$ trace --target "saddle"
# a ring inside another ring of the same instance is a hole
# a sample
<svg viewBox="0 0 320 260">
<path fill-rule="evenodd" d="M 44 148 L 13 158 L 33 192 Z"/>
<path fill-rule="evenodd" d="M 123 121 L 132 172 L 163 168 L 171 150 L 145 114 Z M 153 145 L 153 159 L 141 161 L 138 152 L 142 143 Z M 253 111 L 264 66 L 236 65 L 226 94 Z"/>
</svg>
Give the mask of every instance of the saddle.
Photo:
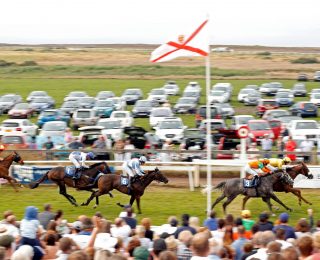
<svg viewBox="0 0 320 260">
<path fill-rule="evenodd" d="M 129 180 L 128 176 L 124 175 L 121 175 L 120 178 L 120 184 L 123 186 L 128 186 L 129 182 Z M 137 175 L 135 175 L 135 176 L 131 178 L 131 184 L 132 184 L 137 181 L 140 177 Z"/>
<path fill-rule="evenodd" d="M 243 187 L 246 188 L 255 188 L 259 186 L 260 182 L 260 177 L 254 178 L 254 176 L 250 174 L 246 174 L 246 176 L 247 177 L 243 178 Z"/>
</svg>

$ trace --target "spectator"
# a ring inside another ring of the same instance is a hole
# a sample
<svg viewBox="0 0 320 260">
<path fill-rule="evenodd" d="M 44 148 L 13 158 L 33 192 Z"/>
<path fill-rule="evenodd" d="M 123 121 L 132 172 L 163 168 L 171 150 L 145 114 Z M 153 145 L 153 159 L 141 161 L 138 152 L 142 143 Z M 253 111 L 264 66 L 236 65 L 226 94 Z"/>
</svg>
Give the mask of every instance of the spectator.
<svg viewBox="0 0 320 260">
<path fill-rule="evenodd" d="M 269 255 L 268 258 L 269 260 L 270 256 L 276 255 L 276 254 L 280 255 L 281 249 L 281 244 L 275 241 L 271 241 L 273 242 L 269 242 L 267 246 L 267 254 Z"/>
<path fill-rule="evenodd" d="M 116 218 L 114 222 L 115 226 L 111 228 L 111 233 L 113 237 L 120 238 L 122 239 L 125 245 L 128 243 L 128 239 L 131 233 L 131 229 L 129 225 L 128 226 L 122 218 Z"/>
<path fill-rule="evenodd" d="M 307 235 L 311 236 L 310 228 L 309 224 L 306 219 L 303 218 L 299 220 L 296 226 L 295 230 L 295 234 L 297 238 L 299 238 L 303 236 Z"/>
<path fill-rule="evenodd" d="M 299 260 L 299 254 L 298 250 L 294 247 L 290 246 L 292 247 L 285 248 L 287 249 L 282 250 L 282 255 L 284 258 L 285 259 L 295 260 Z"/>
<path fill-rule="evenodd" d="M 230 225 L 226 225 L 225 230 L 225 232 L 223 238 L 223 243 L 224 247 L 226 245 L 228 246 L 232 244 L 234 240 L 233 237 L 233 227 Z"/>
<path fill-rule="evenodd" d="M 125 142 L 124 149 L 125 150 L 134 150 L 135 148 L 133 144 L 131 144 L 131 141 L 128 137 Z M 124 155 L 124 161 L 130 161 L 132 157 L 132 152 L 126 151 Z"/>
<path fill-rule="evenodd" d="M 29 144 L 29 149 L 37 150 L 35 149 L 39 148 L 37 146 L 36 140 L 36 136 L 32 136 Z"/>
<path fill-rule="evenodd" d="M 314 142 L 311 140 L 310 140 L 308 135 L 306 136 L 307 138 L 301 142 L 300 146 L 301 152 L 304 152 L 304 162 L 310 162 L 311 155 L 310 154 L 313 150 L 314 146 Z"/>
<path fill-rule="evenodd" d="M 243 247 L 243 254 L 241 258 L 241 260 L 243 260 L 247 259 L 247 257 L 251 255 L 256 253 L 257 251 L 258 250 L 253 247 L 253 243 L 252 242 L 248 242 L 244 244 Z"/>
<path fill-rule="evenodd" d="M 56 241 L 57 237 L 55 233 L 51 232 L 47 232 L 44 238 L 45 246 L 45 251 L 46 253 L 42 259 L 44 260 L 47 259 L 55 259 L 59 248 L 58 243 L 56 243 Z"/>
<path fill-rule="evenodd" d="M 148 218 L 144 218 L 141 220 L 141 224 L 145 229 L 145 237 L 150 239 L 152 241 L 153 239 L 154 231 L 151 230 L 151 220 Z"/>
<path fill-rule="evenodd" d="M 235 260 L 240 260 L 242 257 L 243 253 L 244 253 L 242 249 L 245 243 L 249 242 L 250 241 L 245 238 L 246 229 L 242 226 L 239 226 L 238 229 L 238 239 L 234 241 L 231 245 L 231 246 L 235 251 Z"/>
<path fill-rule="evenodd" d="M 300 237 L 297 242 L 297 247 L 299 248 L 300 254 L 300 260 L 302 260 L 308 258 L 313 252 L 313 242 L 312 237 L 308 236 L 302 236 L 304 237 Z"/>
<path fill-rule="evenodd" d="M 34 253 L 33 248 L 29 245 L 25 245 L 21 246 L 12 254 L 11 259 L 12 260 L 29 260 L 33 259 Z"/>
<path fill-rule="evenodd" d="M 1 254 L 5 257 L 1 258 L 0 256 L 0 259 L 9 259 L 13 252 L 12 250 L 13 250 L 14 237 L 10 235 L 7 234 L 6 231 L 2 232 L 0 230 L 0 248 L 2 248 L 3 249 Z M 1 230 L 1 226 L 0 228 Z"/>
<path fill-rule="evenodd" d="M 257 144 L 258 143 L 255 142 L 251 143 L 251 144 L 248 150 L 246 151 L 251 152 L 259 152 L 259 149 L 257 148 Z M 259 158 L 260 156 L 260 154 L 256 153 L 258 154 L 252 153 L 248 153 L 247 158 L 248 156 L 248 160 L 255 160 Z"/>
<path fill-rule="evenodd" d="M 40 223 L 44 229 L 47 229 L 47 227 L 50 221 L 54 219 L 55 215 L 55 214 L 51 212 L 52 209 L 51 204 L 45 204 L 44 207 L 44 211 L 40 213 L 38 218 Z"/>
<path fill-rule="evenodd" d="M 146 247 L 144 248 L 151 249 L 152 247 L 152 243 L 150 239 L 145 237 L 145 228 L 142 226 L 137 226 L 137 228 L 135 230 L 136 237 L 140 240 L 141 246 Z"/>
<path fill-rule="evenodd" d="M 288 152 L 286 156 L 290 158 L 293 163 L 296 159 L 296 155 L 292 153 L 289 153 L 295 151 L 296 147 L 297 149 L 297 145 L 296 142 L 291 138 L 293 137 L 289 135 L 288 138 L 287 142 L 285 144 L 285 151 Z"/>
<path fill-rule="evenodd" d="M 268 222 L 269 217 L 268 213 L 261 213 L 259 217 L 259 223 L 258 221 L 259 231 L 264 231 L 271 230 L 272 232 L 273 227 L 273 223 L 269 221 Z"/>
<path fill-rule="evenodd" d="M 271 157 L 271 153 L 270 153 L 272 149 L 273 141 L 269 136 L 269 134 L 264 134 L 264 138 L 261 141 L 261 148 L 264 153 L 264 158 L 269 158 Z"/>
<path fill-rule="evenodd" d="M 167 247 L 164 239 L 160 238 L 155 240 L 154 239 L 153 248 L 153 249 L 151 253 L 153 258 L 153 260 L 155 260 L 159 259 L 159 255 L 162 251 L 166 251 L 167 249 Z"/>
<path fill-rule="evenodd" d="M 263 260 L 267 259 L 268 255 L 267 254 L 267 246 L 270 242 L 274 241 L 275 237 L 272 231 L 265 231 L 263 232 L 259 232 L 260 234 L 257 233 L 259 237 L 258 240 L 259 249 L 258 249 L 256 253 L 252 255 L 247 258 L 248 260 L 253 259 L 258 259 Z"/>
<path fill-rule="evenodd" d="M 52 141 L 50 136 L 47 137 L 47 143 L 46 141 L 43 145 L 43 148 L 47 150 L 50 150 L 54 148 L 54 143 Z"/>
<path fill-rule="evenodd" d="M 192 255 L 191 249 L 190 248 L 193 235 L 192 234 L 189 230 L 186 230 L 179 233 L 178 239 L 180 242 L 180 244 L 178 246 L 177 255 L 178 259 L 188 260 L 191 259 Z"/>
<path fill-rule="evenodd" d="M 285 240 L 287 240 L 289 238 L 294 238 L 295 240 L 296 236 L 294 230 L 291 226 L 288 225 L 289 216 L 288 213 L 281 213 L 279 217 L 280 224 L 275 226 L 273 229 L 273 232 L 276 232 L 277 229 L 281 228 L 285 230 Z"/>
<path fill-rule="evenodd" d="M 166 139 L 162 147 L 162 150 L 172 150 L 174 146 L 173 145 L 171 139 Z M 166 162 L 170 162 L 171 160 L 172 154 L 169 152 L 162 152 L 161 155 L 161 161 Z"/>
<path fill-rule="evenodd" d="M 194 216 L 192 216 L 191 218 L 190 216 L 189 222 L 189 226 L 194 228 L 196 231 L 197 232 L 199 232 L 200 227 L 199 222 L 199 218 Z"/>
<path fill-rule="evenodd" d="M 65 143 L 67 143 L 67 144 L 72 142 L 73 138 L 73 134 L 70 128 L 68 127 L 65 132 L 64 139 Z"/>
<path fill-rule="evenodd" d="M 217 230 L 217 223 L 216 214 L 214 210 L 213 209 L 210 213 L 210 217 L 204 221 L 203 227 L 204 226 L 206 227 L 211 231 Z"/>
<path fill-rule="evenodd" d="M 177 252 L 178 246 L 177 240 L 173 237 L 175 236 L 170 236 L 165 239 L 167 250 L 173 252 L 176 256 Z"/>
<path fill-rule="evenodd" d="M 72 142 L 68 145 L 70 149 L 74 150 L 78 150 L 84 148 L 84 146 L 79 140 L 77 137 L 74 137 Z"/>
<path fill-rule="evenodd" d="M 250 210 L 244 210 L 241 212 L 242 220 L 242 225 L 244 226 L 245 230 L 251 230 L 252 227 L 255 223 L 255 221 L 251 219 L 251 214 Z"/>
<path fill-rule="evenodd" d="M 159 256 L 159 260 L 177 260 L 177 257 L 175 253 L 174 255 L 174 252 L 168 250 L 166 251 L 161 252 Z"/>
<path fill-rule="evenodd" d="M 314 250 L 312 256 L 307 259 L 309 260 L 313 260 L 320 259 L 320 232 L 316 232 L 315 234 L 314 232 L 313 239 Z"/>
<path fill-rule="evenodd" d="M 115 141 L 114 148 L 114 149 L 118 151 L 114 152 L 114 160 L 117 161 L 123 161 L 124 159 L 124 152 L 121 150 L 123 150 L 125 145 L 123 139 L 119 138 Z"/>
<path fill-rule="evenodd" d="M 191 245 L 191 249 L 193 253 L 193 257 L 190 259 L 193 260 L 199 259 L 203 258 L 204 259 L 208 257 L 210 251 L 209 244 L 209 238 L 207 234 L 203 232 L 193 235 L 195 236 L 192 239 Z"/>
<path fill-rule="evenodd" d="M 284 249 L 285 249 L 292 246 L 292 244 L 286 241 L 285 238 L 285 230 L 281 228 L 277 229 L 275 233 L 276 237 L 276 240 L 275 241 L 281 244 L 281 248 Z"/>
<path fill-rule="evenodd" d="M 276 145 L 277 149 L 277 151 L 284 151 L 285 147 L 285 142 L 284 144 L 283 136 L 281 135 L 279 135 L 277 139 Z M 284 157 L 283 153 L 279 153 L 278 156 L 278 158 L 282 159 Z"/>
<path fill-rule="evenodd" d="M 190 218 L 188 214 L 183 214 L 182 217 L 182 226 L 178 227 L 178 228 L 174 234 L 175 238 L 178 238 L 180 232 L 184 231 L 185 230 L 189 230 L 192 234 L 196 234 L 196 230 L 192 227 L 189 226 L 189 218 Z"/>
<path fill-rule="evenodd" d="M 17 227 L 18 225 L 16 221 L 16 217 L 14 215 L 10 215 L 6 218 L 6 222 L 0 224 L 0 229 L 2 228 L 6 230 L 5 234 L 12 236 L 16 239 L 18 239 L 20 235 L 20 232 L 18 228 Z M 0 235 L 3 235 L 3 232 L 2 234 L 0 230 Z"/>
<path fill-rule="evenodd" d="M 59 244 L 59 248 L 61 251 L 61 252 L 56 260 L 65 260 L 70 259 L 69 256 L 72 252 L 72 247 L 75 246 L 78 248 L 79 248 L 72 239 L 67 237 L 64 237 L 60 239 Z"/>
<path fill-rule="evenodd" d="M 98 160 L 109 160 L 109 154 L 105 151 L 107 148 L 105 137 L 102 135 L 100 135 L 97 140 L 96 139 L 91 147 L 94 149 L 98 149 L 95 152 L 97 161 Z"/>
<path fill-rule="evenodd" d="M 125 208 L 126 212 L 127 212 L 126 217 L 123 217 L 124 221 L 129 225 L 132 230 L 134 230 L 135 229 L 137 224 L 137 220 L 135 218 L 133 214 L 133 208 L 130 206 Z"/>
<path fill-rule="evenodd" d="M 140 247 L 141 245 L 139 238 L 135 237 L 132 237 L 128 243 L 126 250 L 128 255 L 130 256 L 128 257 L 133 257 L 133 253 L 135 248 Z"/>
<path fill-rule="evenodd" d="M 135 260 L 148 260 L 149 258 L 149 253 L 148 249 L 142 246 L 141 246 L 134 248 L 133 255 Z"/>
</svg>

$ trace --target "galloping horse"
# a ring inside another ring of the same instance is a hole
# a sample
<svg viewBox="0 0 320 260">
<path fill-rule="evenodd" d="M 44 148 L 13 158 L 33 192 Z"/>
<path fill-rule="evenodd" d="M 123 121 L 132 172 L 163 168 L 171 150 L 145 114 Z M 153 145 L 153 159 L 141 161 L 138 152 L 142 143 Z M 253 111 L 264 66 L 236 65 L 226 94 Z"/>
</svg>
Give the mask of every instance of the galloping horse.
<svg viewBox="0 0 320 260">
<path fill-rule="evenodd" d="M 292 193 L 299 198 L 299 205 L 301 205 L 301 200 L 310 205 L 312 205 L 312 203 L 311 203 L 304 198 L 302 197 L 301 192 L 299 189 L 295 188 L 292 187 L 294 186 L 287 183 L 280 182 L 278 182 L 273 185 L 273 191 L 278 192 L 286 192 L 286 193 L 290 192 Z M 296 165 L 292 167 L 287 167 L 286 171 L 293 180 L 297 177 L 298 174 L 302 174 L 310 179 L 314 178 L 312 174 L 307 174 L 309 173 L 309 169 L 308 168 L 304 162 L 300 162 Z M 247 201 L 248 201 L 250 197 L 246 196 L 243 200 L 243 204 L 242 209 L 245 209 L 245 205 Z"/>
<path fill-rule="evenodd" d="M 129 191 L 128 187 L 125 185 L 121 185 L 121 175 L 110 174 L 101 176 L 98 182 L 98 190 L 93 192 L 86 202 L 81 204 L 83 206 L 88 206 L 92 199 L 108 193 L 112 190 L 115 189 L 123 193 L 131 196 L 130 201 L 130 205 L 134 205 L 133 204 L 136 199 L 138 209 L 138 213 L 141 214 L 140 203 L 140 199 L 143 194 L 146 187 L 154 180 L 159 182 L 168 183 L 168 179 L 163 175 L 157 167 L 156 169 L 147 173 L 142 177 L 138 179 L 132 183 L 132 190 Z M 99 204 L 97 199 L 97 204 L 95 207 Z"/>
<path fill-rule="evenodd" d="M 52 169 L 35 182 L 28 184 L 31 189 L 38 188 L 39 184 L 48 179 L 55 183 L 59 186 L 59 193 L 67 198 L 70 203 L 75 206 L 79 206 L 73 196 L 67 193 L 66 186 L 67 186 L 79 189 L 86 190 L 93 192 L 92 187 L 89 185 L 95 180 L 99 173 L 111 173 L 109 166 L 104 162 L 100 162 L 102 163 L 97 163 L 92 165 L 87 169 L 82 172 L 80 179 L 74 181 L 71 176 L 67 176 L 65 172 L 65 167 L 60 166 Z"/>
<path fill-rule="evenodd" d="M 15 179 L 10 176 L 9 175 L 9 169 L 13 161 L 18 163 L 23 166 L 24 162 L 18 153 L 14 151 L 13 153 L 7 156 L 1 161 L 0 162 L 0 178 L 6 179 L 14 189 L 17 193 L 18 190 L 14 184 L 14 183 L 18 183 Z"/>
<path fill-rule="evenodd" d="M 269 174 L 260 178 L 260 185 L 255 188 L 244 188 L 243 183 L 243 179 L 238 178 L 234 178 L 220 183 L 216 186 L 211 189 L 223 189 L 223 194 L 219 197 L 216 200 L 212 205 L 212 209 L 218 203 L 226 197 L 227 197 L 227 201 L 223 202 L 223 209 L 226 214 L 226 208 L 237 196 L 241 194 L 250 197 L 262 197 L 263 201 L 267 203 L 271 212 L 272 210 L 270 200 L 271 198 L 276 201 L 289 211 L 293 210 L 289 208 L 273 193 L 273 185 L 280 181 L 289 182 L 288 175 L 283 172 L 277 172 L 270 175 Z"/>
</svg>

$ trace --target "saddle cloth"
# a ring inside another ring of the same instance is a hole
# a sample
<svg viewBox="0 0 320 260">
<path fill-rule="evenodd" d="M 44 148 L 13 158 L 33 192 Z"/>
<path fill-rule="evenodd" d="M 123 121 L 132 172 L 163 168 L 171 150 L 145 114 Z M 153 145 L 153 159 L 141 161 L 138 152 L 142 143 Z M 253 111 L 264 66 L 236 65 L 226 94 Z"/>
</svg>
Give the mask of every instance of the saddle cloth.
<svg viewBox="0 0 320 260">
<path fill-rule="evenodd" d="M 65 175 L 68 177 L 73 177 L 75 173 L 76 168 L 74 167 L 76 166 L 66 166 L 65 169 Z"/>
<path fill-rule="evenodd" d="M 255 178 L 251 179 L 243 179 L 243 186 L 244 188 L 248 188 L 257 187 L 260 183 L 260 178 Z"/>
<path fill-rule="evenodd" d="M 129 180 L 127 176 L 125 176 L 121 175 L 120 180 L 121 185 L 127 186 L 129 182 Z"/>
</svg>

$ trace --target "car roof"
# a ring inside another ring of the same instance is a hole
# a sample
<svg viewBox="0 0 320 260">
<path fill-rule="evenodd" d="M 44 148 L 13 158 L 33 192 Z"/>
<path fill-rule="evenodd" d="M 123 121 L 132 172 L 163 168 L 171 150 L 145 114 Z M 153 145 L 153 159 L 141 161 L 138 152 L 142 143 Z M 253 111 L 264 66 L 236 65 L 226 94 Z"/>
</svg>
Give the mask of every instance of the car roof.
<svg viewBox="0 0 320 260">
<path fill-rule="evenodd" d="M 2 123 L 5 122 L 18 122 L 27 121 L 25 120 L 29 121 L 31 120 L 25 119 L 6 119 L 2 121 Z"/>
</svg>

